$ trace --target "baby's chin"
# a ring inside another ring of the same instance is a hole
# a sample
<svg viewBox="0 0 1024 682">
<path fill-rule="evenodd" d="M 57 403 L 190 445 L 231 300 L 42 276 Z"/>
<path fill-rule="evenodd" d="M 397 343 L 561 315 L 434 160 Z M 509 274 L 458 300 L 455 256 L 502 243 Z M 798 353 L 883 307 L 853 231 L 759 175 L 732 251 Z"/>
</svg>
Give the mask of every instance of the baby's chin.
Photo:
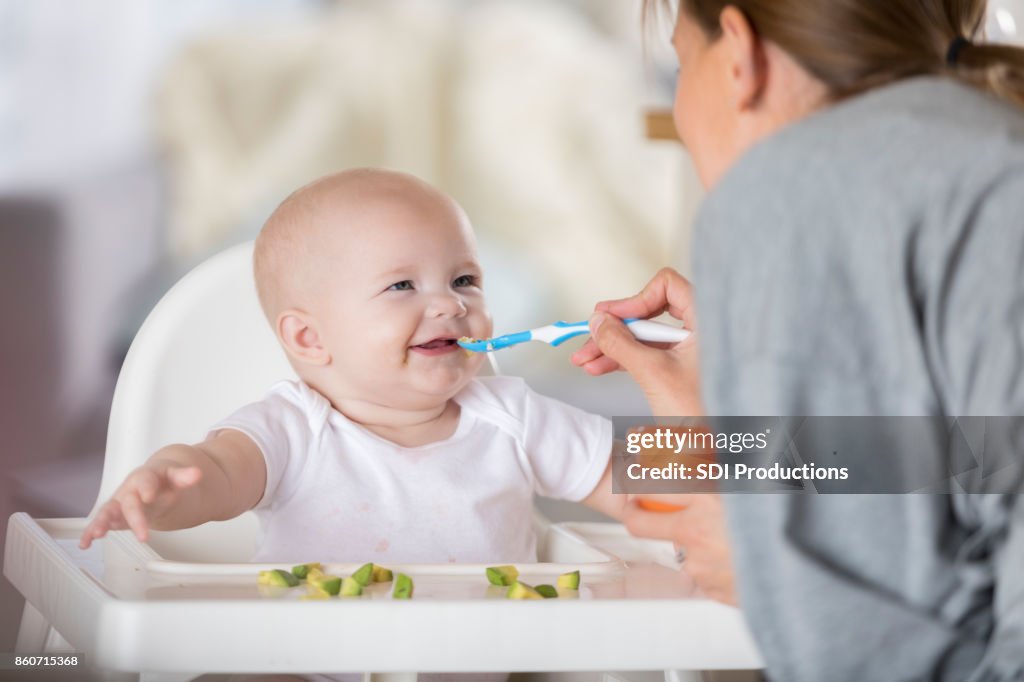
<svg viewBox="0 0 1024 682">
<path fill-rule="evenodd" d="M 464 388 L 477 374 L 483 358 L 466 361 L 455 366 L 445 367 L 434 366 L 430 368 L 417 371 L 413 367 L 408 378 L 409 396 L 417 395 L 429 400 L 446 400 L 451 398 Z"/>
</svg>

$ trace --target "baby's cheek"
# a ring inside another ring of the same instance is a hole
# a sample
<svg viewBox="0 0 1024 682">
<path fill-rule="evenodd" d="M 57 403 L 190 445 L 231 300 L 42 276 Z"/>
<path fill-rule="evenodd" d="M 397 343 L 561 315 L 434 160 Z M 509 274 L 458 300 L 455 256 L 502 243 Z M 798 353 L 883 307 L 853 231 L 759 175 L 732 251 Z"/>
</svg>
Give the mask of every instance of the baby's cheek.
<svg viewBox="0 0 1024 682">
<path fill-rule="evenodd" d="M 493 337 L 493 321 L 489 312 L 485 309 L 474 314 L 473 320 L 470 326 L 475 338 L 489 338 Z"/>
</svg>

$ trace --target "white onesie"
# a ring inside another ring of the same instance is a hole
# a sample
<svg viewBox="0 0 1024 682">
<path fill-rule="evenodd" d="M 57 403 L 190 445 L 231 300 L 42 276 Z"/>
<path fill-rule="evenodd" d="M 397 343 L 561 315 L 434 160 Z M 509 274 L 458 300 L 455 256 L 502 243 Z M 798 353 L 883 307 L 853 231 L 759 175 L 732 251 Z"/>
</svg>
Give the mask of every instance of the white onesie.
<svg viewBox="0 0 1024 682">
<path fill-rule="evenodd" d="M 531 391 L 522 379 L 510 377 L 476 378 L 453 398 L 462 407 L 456 432 L 445 440 L 413 448 L 399 446 L 364 429 L 333 408 L 326 398 L 299 380 L 277 383 L 262 401 L 245 406 L 213 428 L 241 430 L 259 446 L 267 466 L 267 486 L 255 510 L 262 529 L 253 561 L 275 562 L 476 563 L 536 562 L 536 544 L 532 525 L 533 493 L 579 502 L 593 491 L 608 463 L 613 441 L 611 422 Z"/>
</svg>

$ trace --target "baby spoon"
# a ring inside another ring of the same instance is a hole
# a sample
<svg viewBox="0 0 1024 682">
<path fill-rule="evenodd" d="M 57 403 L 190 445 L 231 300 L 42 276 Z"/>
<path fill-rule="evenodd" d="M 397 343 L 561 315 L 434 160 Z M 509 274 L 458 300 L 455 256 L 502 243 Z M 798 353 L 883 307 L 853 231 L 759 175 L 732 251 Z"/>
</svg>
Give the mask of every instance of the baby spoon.
<svg viewBox="0 0 1024 682">
<path fill-rule="evenodd" d="M 590 333 L 588 321 L 572 322 L 557 321 L 553 324 L 530 330 L 505 335 L 489 339 L 474 339 L 465 337 L 458 340 L 458 344 L 466 350 L 476 352 L 488 352 L 498 350 L 529 341 L 542 341 L 555 347 L 574 337 Z M 689 337 L 690 331 L 646 319 L 628 318 L 623 320 L 627 327 L 639 341 L 677 343 Z"/>
</svg>

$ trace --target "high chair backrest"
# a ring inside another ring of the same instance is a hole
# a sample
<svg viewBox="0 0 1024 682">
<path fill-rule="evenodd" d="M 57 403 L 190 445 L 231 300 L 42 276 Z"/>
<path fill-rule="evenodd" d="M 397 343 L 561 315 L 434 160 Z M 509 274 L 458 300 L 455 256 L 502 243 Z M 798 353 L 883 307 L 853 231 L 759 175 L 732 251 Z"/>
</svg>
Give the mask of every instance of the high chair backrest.
<svg viewBox="0 0 1024 682">
<path fill-rule="evenodd" d="M 128 474 L 162 446 L 173 443 L 192 443 L 204 440 L 209 427 L 243 405 L 260 399 L 275 382 L 296 377 L 259 306 L 252 271 L 252 241 L 230 248 L 204 261 L 175 284 L 154 307 L 133 341 L 119 375 L 113 399 L 101 485 L 94 509 L 107 500 Z M 229 521 L 208 523 L 192 529 L 151 534 L 150 545 L 165 558 L 184 561 L 246 562 L 252 555 L 259 526 L 251 512 Z"/>
<path fill-rule="evenodd" d="M 101 485 L 96 506 L 108 499 L 128 474 L 162 446 L 173 443 L 194 443 L 204 439 L 210 426 L 245 404 L 260 399 L 276 381 L 296 377 L 260 308 L 252 272 L 252 242 L 232 247 L 204 261 L 176 283 L 153 308 L 133 341 L 119 375 L 112 404 Z M 245 561 L 252 554 L 257 528 L 253 514 L 248 513 L 239 518 L 172 533 L 154 533 L 150 544 L 164 557 L 188 561 Z"/>
</svg>

